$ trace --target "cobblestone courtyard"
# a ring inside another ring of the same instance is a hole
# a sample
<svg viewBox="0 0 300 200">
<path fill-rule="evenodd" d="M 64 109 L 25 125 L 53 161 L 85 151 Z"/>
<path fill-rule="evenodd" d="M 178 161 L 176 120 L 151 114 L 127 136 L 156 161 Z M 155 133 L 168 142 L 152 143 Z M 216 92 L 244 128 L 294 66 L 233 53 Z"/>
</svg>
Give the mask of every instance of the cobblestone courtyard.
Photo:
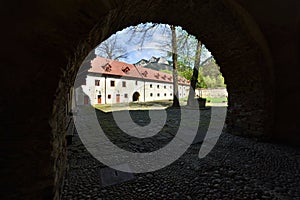
<svg viewBox="0 0 300 200">
<path fill-rule="evenodd" d="M 110 186 L 103 186 L 101 170 L 107 167 L 94 158 L 86 149 L 77 135 L 74 136 L 72 145 L 68 146 L 68 171 L 66 175 L 63 190 L 63 199 L 109 199 L 113 200 L 122 199 L 178 199 L 182 200 L 187 199 L 300 199 L 300 149 L 283 145 L 266 143 L 236 136 L 223 132 L 213 150 L 203 160 L 197 157 L 202 144 L 198 143 L 192 144 L 186 152 L 177 161 L 166 167 L 157 171 L 147 173 L 133 174 L 133 179 Z M 174 110 L 169 110 L 167 124 L 158 135 L 138 140 L 123 133 L 113 121 L 112 113 L 96 112 L 101 125 L 110 140 L 120 147 L 129 151 L 138 152 L 154 151 L 168 144 L 172 139 L 176 130 L 175 124 L 178 118 Z M 211 109 L 201 110 L 199 132 L 206 132 L 211 117 Z M 130 112 L 133 121 L 141 125 L 149 123 L 149 116 L 147 111 L 136 111 Z"/>
</svg>

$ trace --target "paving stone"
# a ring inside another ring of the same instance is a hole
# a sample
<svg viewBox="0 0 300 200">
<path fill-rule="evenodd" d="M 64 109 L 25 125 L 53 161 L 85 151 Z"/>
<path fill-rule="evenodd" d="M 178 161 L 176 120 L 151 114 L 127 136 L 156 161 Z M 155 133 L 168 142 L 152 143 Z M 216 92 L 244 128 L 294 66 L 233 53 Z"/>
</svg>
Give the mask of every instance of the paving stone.
<svg viewBox="0 0 300 200">
<path fill-rule="evenodd" d="M 114 170 L 109 171 L 107 167 L 92 157 L 84 147 L 76 134 L 74 138 L 73 144 L 68 147 L 69 170 L 66 174 L 62 197 L 63 200 L 76 199 L 96 199 L 115 200 L 120 199 L 124 200 L 131 199 L 181 199 L 228 199 L 300 199 L 300 190 L 299 186 L 300 178 L 300 150 L 296 147 L 290 147 L 278 144 L 270 144 L 236 136 L 223 132 L 216 145 L 206 157 L 199 159 L 198 154 L 202 144 L 200 143 L 193 144 L 176 162 L 160 170 L 150 173 L 134 174 L 136 178 L 130 179 L 126 177 L 117 179 Z M 127 146 L 130 142 L 130 138 L 118 135 L 120 132 L 114 126 L 110 126 L 111 134 L 114 134 L 114 141 L 124 148 L 130 149 L 143 152 L 152 148 L 157 149 L 167 144 L 172 138 L 164 137 L 163 134 L 168 134 L 177 128 L 173 125 L 175 127 L 168 126 L 167 132 L 161 131 L 162 136 L 147 138 L 141 142 L 134 146 Z M 204 119 L 209 120 L 210 110 L 202 110 L 201 115 Z M 176 114 L 168 120 L 172 122 L 176 121 Z M 169 113 L 175 114 L 173 110 Z M 105 176 L 111 174 L 114 176 Z M 109 117 L 109 113 L 105 116 Z"/>
</svg>

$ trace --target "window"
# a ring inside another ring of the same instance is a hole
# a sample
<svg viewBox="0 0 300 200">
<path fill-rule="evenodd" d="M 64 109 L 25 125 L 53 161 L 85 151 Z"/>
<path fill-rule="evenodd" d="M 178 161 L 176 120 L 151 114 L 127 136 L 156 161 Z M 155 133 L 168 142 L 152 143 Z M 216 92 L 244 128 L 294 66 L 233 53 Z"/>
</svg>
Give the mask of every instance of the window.
<svg viewBox="0 0 300 200">
<path fill-rule="evenodd" d="M 138 85 L 138 81 L 137 82 L 136 80 L 135 85 Z"/>
<path fill-rule="evenodd" d="M 100 86 L 100 80 L 95 80 L 95 86 Z"/>
<path fill-rule="evenodd" d="M 115 81 L 111 81 L 110 84 L 111 87 L 114 87 L 115 85 Z"/>
<path fill-rule="evenodd" d="M 164 92 L 164 96 L 167 96 L 166 92 L 165 94 Z"/>
<path fill-rule="evenodd" d="M 154 96 L 153 95 L 153 93 L 150 93 L 150 97 Z"/>
<path fill-rule="evenodd" d="M 122 81 L 122 87 L 126 87 L 126 81 Z"/>
<path fill-rule="evenodd" d="M 152 88 L 152 84 L 150 84 L 150 88 Z"/>
<path fill-rule="evenodd" d="M 111 99 L 111 94 L 108 94 L 108 99 Z"/>
<path fill-rule="evenodd" d="M 160 95 L 160 93 L 157 93 L 158 98 Z"/>
<path fill-rule="evenodd" d="M 172 93 L 170 93 L 170 96 L 172 96 Z"/>
<path fill-rule="evenodd" d="M 159 88 L 159 85 L 157 85 L 157 88 Z"/>
<path fill-rule="evenodd" d="M 172 89 L 172 86 L 170 86 L 170 89 Z"/>
<path fill-rule="evenodd" d="M 164 89 L 166 89 L 166 86 L 164 86 Z"/>
<path fill-rule="evenodd" d="M 128 94 L 126 92 L 124 95 L 124 98 L 128 98 Z"/>
</svg>

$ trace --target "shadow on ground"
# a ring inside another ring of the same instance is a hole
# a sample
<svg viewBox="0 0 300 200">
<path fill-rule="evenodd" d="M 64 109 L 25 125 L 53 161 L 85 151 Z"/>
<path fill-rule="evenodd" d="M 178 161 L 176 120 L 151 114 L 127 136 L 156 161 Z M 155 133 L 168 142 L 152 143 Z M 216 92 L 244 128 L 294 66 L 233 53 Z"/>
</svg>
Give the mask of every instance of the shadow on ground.
<svg viewBox="0 0 300 200">
<path fill-rule="evenodd" d="M 198 159 L 198 153 L 202 142 L 193 144 L 182 157 L 172 164 L 155 172 L 138 174 L 124 174 L 112 171 L 89 154 L 76 134 L 73 139 L 73 144 L 68 147 L 68 161 L 69 167 L 65 178 L 62 199 L 136 199 L 234 199 L 300 199 L 300 191 L 299 187 L 300 177 L 299 169 L 300 163 L 300 149 L 276 144 L 270 144 L 236 136 L 223 132 L 217 144 L 211 152 L 203 159 Z M 168 109 L 167 123 L 158 134 L 150 138 L 140 139 L 129 136 L 117 127 L 113 120 L 112 113 L 97 111 L 101 126 L 112 142 L 124 149 L 134 152 L 142 152 L 153 151 L 166 145 L 174 136 L 178 127 L 178 122 L 180 114 L 178 109 Z M 130 111 L 131 116 L 135 122 L 143 126 L 149 123 L 148 111 Z M 199 132 L 207 130 L 210 119 L 210 109 L 201 111 Z M 110 178 L 117 180 L 112 184 L 106 184 L 103 173 L 108 174 L 115 174 Z M 122 177 L 119 182 L 117 176 Z"/>
</svg>

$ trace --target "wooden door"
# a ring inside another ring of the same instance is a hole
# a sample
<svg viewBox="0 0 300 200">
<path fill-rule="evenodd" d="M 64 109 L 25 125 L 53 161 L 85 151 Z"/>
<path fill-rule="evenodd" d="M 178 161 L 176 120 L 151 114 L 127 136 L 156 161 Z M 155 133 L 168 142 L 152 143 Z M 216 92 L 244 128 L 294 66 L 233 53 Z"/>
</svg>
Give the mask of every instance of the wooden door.
<svg viewBox="0 0 300 200">
<path fill-rule="evenodd" d="M 116 103 L 120 103 L 120 94 L 116 94 Z"/>
<path fill-rule="evenodd" d="M 101 104 L 101 95 L 98 95 L 98 104 Z"/>
<path fill-rule="evenodd" d="M 89 98 L 86 94 L 84 97 L 84 103 L 85 105 L 89 104 Z"/>
</svg>

